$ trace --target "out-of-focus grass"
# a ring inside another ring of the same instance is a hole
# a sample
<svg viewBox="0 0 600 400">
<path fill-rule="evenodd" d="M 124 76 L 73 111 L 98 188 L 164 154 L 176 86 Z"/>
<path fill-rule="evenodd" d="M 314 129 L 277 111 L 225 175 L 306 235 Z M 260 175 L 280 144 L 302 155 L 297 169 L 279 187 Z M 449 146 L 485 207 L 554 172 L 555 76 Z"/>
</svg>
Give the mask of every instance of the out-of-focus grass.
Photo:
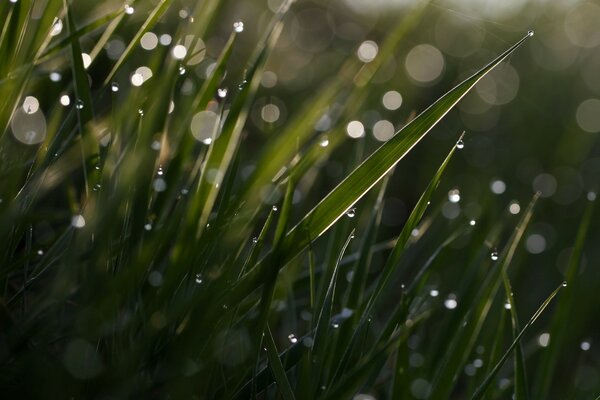
<svg viewBox="0 0 600 400">
<path fill-rule="evenodd" d="M 593 200 L 583 217 L 567 273 L 568 286 L 562 294 L 535 291 L 540 308 L 521 330 L 518 323 L 519 292 L 513 295 L 510 282 L 538 195 L 523 212 L 513 206 L 497 216 L 494 202 L 482 203 L 478 219 L 448 218 L 448 209 L 462 202 L 459 190 L 450 190 L 447 200 L 436 191 L 452 161 L 469 143 L 469 135 L 456 135 L 443 143 L 447 158 L 429 157 L 420 164 L 428 179 L 415 176 L 404 189 L 422 194 L 400 230 L 385 229 L 385 198 L 393 183 L 395 167 L 479 81 L 488 77 L 533 35 L 526 35 L 464 79 L 417 115 L 413 115 L 379 147 L 347 123 L 370 104 L 376 80 L 413 30 L 425 29 L 428 1 L 406 11 L 379 48 L 371 42 L 355 43 L 360 59 L 350 56 L 311 93 L 290 91 L 289 119 L 278 122 L 285 108 L 267 104 L 258 112 L 272 135 L 265 141 L 252 128 L 254 115 L 273 73 L 267 69 L 287 27 L 304 4 L 286 1 L 259 21 L 222 21 L 230 3 L 215 0 L 184 6 L 175 1 L 138 1 L 126 6 L 109 3 L 88 10 L 79 2 L 21 0 L 0 4 L 0 17 L 6 21 L 0 37 L 0 137 L 0 277 L 3 289 L 0 305 L 0 388 L 11 398 L 83 397 L 204 398 L 465 398 L 549 395 L 553 386 L 552 376 L 563 372 L 560 345 L 574 339 L 560 326 L 568 311 L 582 300 L 573 289 L 584 277 L 577 274 L 592 219 Z M 548 336 L 558 338 L 540 361 L 531 345 L 548 339 L 528 331 L 556 295 L 560 304 Z M 340 179 L 326 177 L 334 161 L 342 164 Z M 249 25 L 261 32 L 245 39 Z M 220 51 L 211 58 L 202 58 L 215 46 Z M 585 395 L 574 387 L 571 398 Z"/>
</svg>

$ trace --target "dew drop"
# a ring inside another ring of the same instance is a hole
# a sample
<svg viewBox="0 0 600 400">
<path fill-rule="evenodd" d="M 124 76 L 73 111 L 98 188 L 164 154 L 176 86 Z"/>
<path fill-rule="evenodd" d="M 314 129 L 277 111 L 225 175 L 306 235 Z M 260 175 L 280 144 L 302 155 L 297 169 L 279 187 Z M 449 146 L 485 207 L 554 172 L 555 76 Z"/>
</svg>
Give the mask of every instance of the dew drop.
<svg viewBox="0 0 600 400">
<path fill-rule="evenodd" d="M 78 99 L 76 103 L 76 108 L 80 110 L 84 108 L 84 102 L 80 99 Z"/>
<path fill-rule="evenodd" d="M 470 226 L 474 226 L 476 225 L 476 221 L 474 220 L 470 220 L 469 223 Z"/>
<path fill-rule="evenodd" d="M 350 218 L 354 218 L 356 214 L 356 209 L 354 208 L 349 209 L 346 213 L 346 215 Z"/>
<path fill-rule="evenodd" d="M 115 82 L 114 81 L 111 85 L 111 91 L 114 92 L 118 92 L 119 90 L 119 84 Z"/>
<path fill-rule="evenodd" d="M 291 343 L 294 344 L 298 342 L 298 338 L 293 334 L 289 334 L 291 335 L 288 335 L 288 338 Z"/>
<path fill-rule="evenodd" d="M 252 239 L 252 243 L 254 243 L 254 244 L 258 243 L 258 239 L 257 237 L 253 237 Z"/>
<path fill-rule="evenodd" d="M 125 13 L 129 15 L 133 14 L 135 10 L 134 9 L 131 5 L 127 4 L 124 7 Z"/>
<path fill-rule="evenodd" d="M 228 90 L 225 88 L 220 88 L 217 90 L 217 94 L 219 98 L 225 98 L 227 94 Z"/>
<path fill-rule="evenodd" d="M 51 36 L 55 36 L 59 35 L 62 31 L 63 27 L 63 23 L 61 19 L 57 18 L 55 18 L 51 29 L 50 34 Z"/>
<path fill-rule="evenodd" d="M 198 273 L 200 274 L 196 274 L 195 278 L 195 282 L 198 284 L 202 284 L 203 283 L 203 279 L 202 274 Z M 228 307 L 225 305 L 223 305 L 223 308 L 225 309 Z"/>
<path fill-rule="evenodd" d="M 180 75 L 184 75 L 186 72 L 186 70 L 184 66 L 180 66 L 179 69 L 179 73 Z"/>
<path fill-rule="evenodd" d="M 328 137 L 324 135 L 324 136 L 321 137 L 319 144 L 322 147 L 327 147 L 329 145 L 329 141 Z"/>
<path fill-rule="evenodd" d="M 340 325 L 339 322 L 335 321 L 332 324 L 332 328 L 337 329 L 341 326 Z"/>
<path fill-rule="evenodd" d="M 277 212 L 278 211 L 278 207 L 275 205 L 272 206 L 272 211 L 275 212 Z"/>
<path fill-rule="evenodd" d="M 79 214 L 78 215 L 74 215 L 71 220 L 71 225 L 75 228 L 83 228 L 86 224 L 86 222 L 83 216 Z"/>
<path fill-rule="evenodd" d="M 533 30 L 529 30 L 527 34 L 530 38 L 531 37 L 534 35 L 534 31 Z"/>
<path fill-rule="evenodd" d="M 233 24 L 233 28 L 235 32 L 239 33 L 243 32 L 244 28 L 244 23 L 241 21 L 237 21 Z"/>
<path fill-rule="evenodd" d="M 507 301 L 504 305 L 504 308 L 508 310 L 512 309 L 511 308 L 511 304 L 508 302 Z"/>
<path fill-rule="evenodd" d="M 499 257 L 498 252 L 495 250 L 491 252 L 490 257 L 492 261 L 497 261 Z"/>
<path fill-rule="evenodd" d="M 244 79 L 238 86 L 238 88 L 240 91 L 243 90 L 247 83 L 247 80 Z"/>
<path fill-rule="evenodd" d="M 562 287 L 567 287 L 567 282 L 565 281 L 562 282 Z"/>
<path fill-rule="evenodd" d="M 141 116 L 145 115 L 144 114 L 144 113 L 143 109 L 139 108 L 141 109 L 138 109 L 138 114 Z"/>
<path fill-rule="evenodd" d="M 448 193 L 448 198 L 451 203 L 457 203 L 459 202 L 461 198 L 460 196 L 460 192 L 458 188 L 453 188 L 455 189 L 451 189 Z"/>
<path fill-rule="evenodd" d="M 461 139 L 459 139 L 456 144 L 457 149 L 463 149 L 465 145 L 463 140 Z"/>
</svg>

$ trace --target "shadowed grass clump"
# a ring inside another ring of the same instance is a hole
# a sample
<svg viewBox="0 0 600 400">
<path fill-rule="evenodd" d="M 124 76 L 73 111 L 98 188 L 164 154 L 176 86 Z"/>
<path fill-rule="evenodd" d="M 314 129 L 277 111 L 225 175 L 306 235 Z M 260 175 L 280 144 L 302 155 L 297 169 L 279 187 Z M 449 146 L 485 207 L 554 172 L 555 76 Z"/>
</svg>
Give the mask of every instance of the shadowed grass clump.
<svg viewBox="0 0 600 400">
<path fill-rule="evenodd" d="M 416 179 L 410 184 L 421 193 L 400 230 L 383 229 L 385 200 L 396 166 L 471 89 L 534 35 L 530 32 L 463 80 L 419 113 L 415 113 L 383 144 L 348 138 L 347 123 L 369 106 L 373 81 L 412 30 L 420 28 L 427 1 L 407 11 L 380 43 L 369 61 L 354 57 L 357 41 L 347 58 L 308 93 L 294 93 L 287 120 L 273 127 L 268 139 L 253 131 L 251 118 L 265 93 L 266 69 L 298 4 L 285 0 L 276 11 L 263 13 L 260 21 L 226 21 L 228 2 L 212 0 L 187 4 L 172 0 L 95 5 L 87 11 L 81 2 L 21 0 L 1 3 L 0 66 L 0 274 L 3 290 L 0 299 L 0 388 L 7 398 L 261 398 L 307 399 L 428 398 L 549 398 L 567 331 L 562 322 L 575 305 L 577 274 L 593 210 L 593 200 L 584 213 L 566 275 L 567 284 L 552 282 L 559 288 L 538 297 L 534 313 L 519 324 L 519 293 L 513 294 L 509 277 L 520 243 L 534 213 L 538 195 L 521 212 L 507 209 L 499 216 L 484 209 L 479 221 L 443 218 L 444 199 L 435 193 L 447 168 L 469 139 L 459 134 L 445 144 L 446 158 L 422 164 L 430 177 L 426 183 Z M 550 346 L 532 367 L 529 329 L 556 296 L 557 309 L 549 326 Z M 342 159 L 343 177 L 323 181 L 330 158 Z M 265 124 L 275 124 L 284 108 L 261 108 Z M 448 201 L 458 204 L 461 195 L 455 190 Z M 249 25 L 260 34 L 244 38 Z M 326 116 L 327 129 L 316 129 Z"/>
</svg>

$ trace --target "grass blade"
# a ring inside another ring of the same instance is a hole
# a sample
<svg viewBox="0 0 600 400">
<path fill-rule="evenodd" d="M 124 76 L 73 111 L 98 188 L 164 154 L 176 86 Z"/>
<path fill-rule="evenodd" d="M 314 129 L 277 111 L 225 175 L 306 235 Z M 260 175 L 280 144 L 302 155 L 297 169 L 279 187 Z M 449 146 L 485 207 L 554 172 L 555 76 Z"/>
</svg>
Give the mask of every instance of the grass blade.
<svg viewBox="0 0 600 400">
<path fill-rule="evenodd" d="M 285 370 L 281 362 L 279 354 L 276 347 L 270 327 L 267 325 L 265 336 L 265 344 L 267 349 L 267 353 L 269 361 L 269 365 L 274 376 L 280 392 L 284 400 L 295 400 L 294 394 L 289 381 L 287 378 Z"/>
<path fill-rule="evenodd" d="M 514 348 L 519 344 L 522 337 L 537 319 L 544 311 L 561 289 L 567 285 L 563 283 L 555 289 L 542 304 L 519 333 L 510 346 L 483 382 L 476 391 L 472 398 L 474 400 L 478 400 L 482 398 L 494 378 Z"/>
</svg>

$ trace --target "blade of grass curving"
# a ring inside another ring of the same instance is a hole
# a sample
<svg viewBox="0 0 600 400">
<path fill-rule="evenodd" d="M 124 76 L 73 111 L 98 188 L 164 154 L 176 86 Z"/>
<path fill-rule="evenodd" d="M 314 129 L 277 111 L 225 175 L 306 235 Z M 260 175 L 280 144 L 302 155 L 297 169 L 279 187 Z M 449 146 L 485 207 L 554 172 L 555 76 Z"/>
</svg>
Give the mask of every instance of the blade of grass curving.
<svg viewBox="0 0 600 400">
<path fill-rule="evenodd" d="M 536 381 L 534 387 L 534 398 L 548 398 L 551 387 L 555 369 L 559 358 L 559 354 L 564 344 L 566 333 L 570 326 L 564 322 L 571 319 L 569 316 L 576 307 L 577 285 L 578 287 L 577 276 L 581 263 L 583 253 L 583 249 L 588 233 L 595 205 L 595 201 L 590 201 L 586 207 L 582 217 L 576 237 L 574 246 L 566 268 L 565 279 L 569 284 L 564 294 L 559 301 L 551 323 L 549 332 L 552 339 L 549 344 L 548 348 L 545 349 L 540 362 L 540 369 L 536 377 Z"/>
<path fill-rule="evenodd" d="M 433 381 L 431 398 L 449 398 L 457 378 L 464 364 L 468 358 L 490 309 L 494 298 L 501 283 L 502 275 L 507 269 L 516 251 L 517 247 L 532 216 L 534 207 L 540 194 L 536 193 L 514 230 L 499 258 L 493 266 L 486 279 L 480 286 L 478 293 L 474 298 L 470 309 L 464 318 L 462 327 L 452 339 L 445 354 L 439 363 Z"/>
<path fill-rule="evenodd" d="M 527 35 L 516 43 L 490 63 L 447 93 L 398 132 L 360 165 L 316 206 L 305 217 L 298 225 L 291 230 L 287 237 L 286 243 L 293 255 L 296 249 L 303 248 L 306 244 L 301 231 L 308 230 L 318 237 L 332 225 L 355 203 L 406 155 L 452 108 L 474 85 L 524 42 L 531 35 Z"/>
<path fill-rule="evenodd" d="M 501 358 L 476 391 L 472 398 L 474 400 L 478 400 L 482 398 L 492 381 L 511 353 L 514 348 L 520 343 L 522 337 L 537 319 L 544 311 L 553 299 L 566 284 L 567 283 L 562 283 L 552 292 L 533 315 L 528 322 L 518 334 L 510 346 Z"/>
<path fill-rule="evenodd" d="M 521 341 L 515 348 L 514 367 L 515 374 L 514 383 L 514 391 L 513 400 L 524 400 L 528 398 L 527 391 L 527 378 L 525 366 L 525 361 L 522 343 Z M 512 287 L 506 272 L 503 275 L 503 281 L 506 295 L 510 309 L 512 331 L 513 339 L 516 339 L 520 329 Z"/>
<path fill-rule="evenodd" d="M 312 238 L 318 237 L 326 231 L 354 204 L 406 155 L 427 133 L 434 126 L 466 95 L 475 84 L 520 46 L 532 34 L 528 34 L 487 65 L 448 92 L 403 128 L 393 137 L 379 148 L 334 189 L 318 204 L 288 233 L 284 242 L 284 246 L 286 257 L 283 264 L 296 256 L 307 246 L 308 241 L 305 235 L 306 230 L 311 232 Z M 256 268 L 256 272 L 247 276 L 240 281 L 229 295 L 236 301 L 245 296 L 261 283 L 261 274 L 264 268 Z"/>
<path fill-rule="evenodd" d="M 328 335 L 333 307 L 334 298 L 340 263 L 347 248 L 354 236 L 354 230 L 352 230 L 340 252 L 332 275 L 329 283 L 325 297 L 321 306 L 316 324 L 314 338 L 310 356 L 313 361 L 313 365 L 312 384 L 313 388 L 312 393 L 315 393 L 318 388 L 319 383 L 322 378 L 321 374 L 323 369 L 328 339 Z"/>
<path fill-rule="evenodd" d="M 376 287 L 369 300 L 366 307 L 366 313 L 369 313 L 372 307 L 374 306 L 389 280 L 397 265 L 408 241 L 411 236 L 412 232 L 420 221 L 426 210 L 429 204 L 430 199 L 433 193 L 439 184 L 442 174 L 452 158 L 457 147 L 458 146 L 454 145 L 430 182 L 411 213 L 401 232 L 395 245 L 392 251 L 388 257 L 384 266 Z M 464 133 L 460 136 L 459 141 L 463 139 Z"/>
<path fill-rule="evenodd" d="M 280 393 L 284 400 L 294 400 L 295 398 L 294 394 L 282 363 L 277 349 L 269 326 L 267 324 L 265 335 L 265 343 L 267 350 L 267 354 L 271 371 L 272 371 Z"/>
<path fill-rule="evenodd" d="M 202 208 L 199 216 L 197 238 L 201 233 L 211 212 L 224 174 L 228 167 L 236 148 L 239 144 L 240 135 L 246 120 L 251 102 L 259 87 L 262 72 L 267 58 L 278 39 L 283 27 L 283 18 L 286 14 L 289 7 L 282 6 L 273 19 L 263 38 L 257 46 L 257 50 L 246 74 L 245 81 L 233 101 L 227 118 L 224 123 L 220 136 L 214 141 L 206 157 L 206 163 L 199 182 L 198 191 L 198 201 Z M 214 179 L 208 180 L 205 171 L 216 170 L 218 176 Z"/>
<path fill-rule="evenodd" d="M 143 35 L 145 33 L 155 25 L 173 1 L 171 0 L 160 0 L 153 10 L 129 43 L 107 76 L 104 82 L 105 86 L 110 83 L 116 73 L 121 66 L 131 54 L 136 46 L 138 45 L 139 41 Z"/>
</svg>

